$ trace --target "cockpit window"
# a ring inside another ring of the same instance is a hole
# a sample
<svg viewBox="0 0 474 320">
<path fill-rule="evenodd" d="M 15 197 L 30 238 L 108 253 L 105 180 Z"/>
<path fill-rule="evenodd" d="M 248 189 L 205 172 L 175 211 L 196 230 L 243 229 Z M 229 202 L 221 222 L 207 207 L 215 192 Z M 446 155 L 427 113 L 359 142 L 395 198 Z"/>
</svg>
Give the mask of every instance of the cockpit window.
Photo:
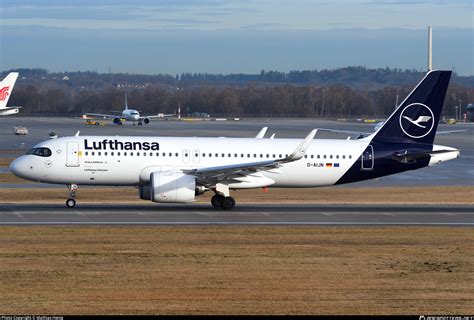
<svg viewBox="0 0 474 320">
<path fill-rule="evenodd" d="M 51 150 L 48 148 L 34 148 L 30 150 L 29 150 L 27 154 L 30 155 L 34 155 L 44 157 L 50 157 L 52 154 Z"/>
</svg>

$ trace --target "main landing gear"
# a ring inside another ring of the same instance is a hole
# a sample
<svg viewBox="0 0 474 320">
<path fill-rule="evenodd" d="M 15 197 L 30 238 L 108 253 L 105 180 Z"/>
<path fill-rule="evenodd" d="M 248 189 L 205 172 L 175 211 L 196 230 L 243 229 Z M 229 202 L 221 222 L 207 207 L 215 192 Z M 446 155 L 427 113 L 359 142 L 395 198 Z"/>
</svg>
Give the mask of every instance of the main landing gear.
<svg viewBox="0 0 474 320">
<path fill-rule="evenodd" d="M 76 184 L 69 184 L 71 185 L 67 185 L 67 186 L 69 190 L 69 197 L 66 202 L 66 206 L 69 208 L 71 208 L 75 207 L 76 203 L 75 196 L 76 198 L 76 192 L 78 188 Z"/>
<path fill-rule="evenodd" d="M 225 196 L 219 194 L 215 194 L 211 199 L 211 203 L 214 208 L 221 208 L 225 210 L 232 210 L 235 206 L 236 203 L 234 198 L 230 196 L 225 197 Z"/>
</svg>

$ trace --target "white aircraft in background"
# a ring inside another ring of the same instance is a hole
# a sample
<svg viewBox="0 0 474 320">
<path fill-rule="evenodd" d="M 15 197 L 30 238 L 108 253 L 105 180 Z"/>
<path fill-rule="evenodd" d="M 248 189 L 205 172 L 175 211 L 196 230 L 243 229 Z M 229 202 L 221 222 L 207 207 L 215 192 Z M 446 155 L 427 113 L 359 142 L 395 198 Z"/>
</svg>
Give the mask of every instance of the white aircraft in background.
<svg viewBox="0 0 474 320">
<path fill-rule="evenodd" d="M 21 107 L 16 106 L 12 107 L 6 107 L 16 81 L 18 77 L 19 73 L 15 72 L 10 72 L 4 80 L 0 82 L 0 116 L 10 115 L 18 113 Z"/>
<path fill-rule="evenodd" d="M 433 144 L 441 112 L 452 71 L 430 71 L 377 131 L 366 137 L 354 140 L 336 139 L 314 139 L 317 129 L 312 130 L 305 139 L 263 139 L 266 127 L 256 137 L 246 138 L 151 137 L 81 136 L 65 137 L 44 141 L 36 145 L 26 154 L 14 160 L 10 165 L 10 169 L 16 176 L 34 181 L 67 185 L 70 191 L 66 205 L 73 208 L 76 204 L 75 197 L 78 184 L 93 185 L 134 186 L 138 188 L 140 198 L 159 203 L 186 203 L 195 201 L 195 197 L 209 191 L 215 192 L 211 202 L 214 207 L 228 210 L 235 207 L 235 199 L 229 195 L 231 190 L 270 187 L 280 187 L 295 188 L 331 186 L 371 179 L 430 166 L 459 157 L 458 149 Z M 405 118 L 420 119 L 416 125 Z"/>
<path fill-rule="evenodd" d="M 125 109 L 121 111 L 114 111 L 112 112 L 122 113 L 119 115 L 113 115 L 93 113 L 85 113 L 85 115 L 89 116 L 106 118 L 113 119 L 113 123 L 118 125 L 122 125 L 122 121 L 132 121 L 134 126 L 137 122 L 140 127 L 143 123 L 148 124 L 151 119 L 158 118 L 162 118 L 167 117 L 176 116 L 176 114 L 162 114 L 147 116 L 141 116 L 138 110 L 128 108 L 127 96 L 125 93 Z M 180 116 L 180 109 L 178 109 L 178 119 Z"/>
</svg>

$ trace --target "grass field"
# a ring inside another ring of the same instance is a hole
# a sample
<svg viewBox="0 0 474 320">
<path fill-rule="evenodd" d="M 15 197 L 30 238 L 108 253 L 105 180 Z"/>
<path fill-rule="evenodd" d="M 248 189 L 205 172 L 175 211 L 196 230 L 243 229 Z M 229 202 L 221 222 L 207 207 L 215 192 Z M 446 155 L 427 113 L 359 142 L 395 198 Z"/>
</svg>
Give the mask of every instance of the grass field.
<svg viewBox="0 0 474 320">
<path fill-rule="evenodd" d="M 205 314 L 472 314 L 474 309 L 474 233 L 472 228 L 433 227 L 307 227 L 300 226 L 258 227 L 235 226 L 141 227 L 32 227 L 1 227 L 2 240 L 0 244 L 1 269 L 0 312 L 7 314 Z"/>
</svg>

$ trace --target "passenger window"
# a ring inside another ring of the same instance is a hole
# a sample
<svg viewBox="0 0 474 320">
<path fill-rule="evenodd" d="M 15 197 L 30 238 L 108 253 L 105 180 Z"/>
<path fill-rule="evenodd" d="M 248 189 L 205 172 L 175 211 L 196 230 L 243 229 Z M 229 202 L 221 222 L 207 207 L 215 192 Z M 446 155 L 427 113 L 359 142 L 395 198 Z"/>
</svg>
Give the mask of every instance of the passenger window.
<svg viewBox="0 0 474 320">
<path fill-rule="evenodd" d="M 135 154 L 132 152 L 130 152 L 130 156 L 133 156 Z"/>
<path fill-rule="evenodd" d="M 153 153 L 151 152 L 150 151 L 149 156 L 153 156 Z"/>
<path fill-rule="evenodd" d="M 326 155 L 323 155 L 323 158 L 326 159 Z"/>
<path fill-rule="evenodd" d="M 264 157 L 263 156 L 263 154 L 260 154 L 260 158 Z"/>
<path fill-rule="evenodd" d="M 342 159 L 345 159 L 345 155 L 342 155 Z"/>
<path fill-rule="evenodd" d="M 86 150 L 85 155 L 88 156 L 88 152 Z"/>
<path fill-rule="evenodd" d="M 119 152 L 116 154 L 119 156 L 122 154 Z"/>
<path fill-rule="evenodd" d="M 180 155 L 177 153 L 175 153 L 175 156 L 178 157 Z"/>
<path fill-rule="evenodd" d="M 273 158 L 276 158 L 276 156 L 277 155 L 273 154 Z"/>
<path fill-rule="evenodd" d="M 318 159 L 320 159 L 320 155 L 318 153 L 317 158 Z"/>
<path fill-rule="evenodd" d="M 349 155 L 349 159 L 352 159 L 352 155 Z"/>
<path fill-rule="evenodd" d="M 279 158 L 282 158 L 282 156 L 283 155 L 279 154 Z"/>
<path fill-rule="evenodd" d="M 140 154 L 141 153 L 137 152 L 137 156 L 140 156 Z"/>
<path fill-rule="evenodd" d="M 229 153 L 228 156 L 229 158 L 233 156 Z"/>
<path fill-rule="evenodd" d="M 336 159 L 339 159 L 339 155 L 336 155 Z"/>
<path fill-rule="evenodd" d="M 188 153 L 183 154 L 186 156 L 184 157 L 188 157 Z"/>
<path fill-rule="evenodd" d="M 164 153 L 163 151 L 162 156 L 165 157 L 166 155 L 165 151 Z"/>
<path fill-rule="evenodd" d="M 170 151 L 169 156 L 172 157 L 172 153 Z"/>
<path fill-rule="evenodd" d="M 124 152 L 124 156 L 127 156 L 127 152 Z"/>
<path fill-rule="evenodd" d="M 333 159 L 333 155 L 330 155 L 330 159 Z"/>
<path fill-rule="evenodd" d="M 255 159 L 257 156 L 255 153 L 254 155 L 253 155 Z"/>
<path fill-rule="evenodd" d="M 215 157 L 218 157 L 218 153 L 215 153 Z"/>
<path fill-rule="evenodd" d="M 311 155 L 311 159 L 315 158 L 314 157 L 314 155 Z"/>
<path fill-rule="evenodd" d="M 95 154 L 95 152 L 91 152 L 91 155 L 94 156 Z"/>
<path fill-rule="evenodd" d="M 308 156 L 306 155 L 303 157 L 308 158 Z"/>
</svg>

